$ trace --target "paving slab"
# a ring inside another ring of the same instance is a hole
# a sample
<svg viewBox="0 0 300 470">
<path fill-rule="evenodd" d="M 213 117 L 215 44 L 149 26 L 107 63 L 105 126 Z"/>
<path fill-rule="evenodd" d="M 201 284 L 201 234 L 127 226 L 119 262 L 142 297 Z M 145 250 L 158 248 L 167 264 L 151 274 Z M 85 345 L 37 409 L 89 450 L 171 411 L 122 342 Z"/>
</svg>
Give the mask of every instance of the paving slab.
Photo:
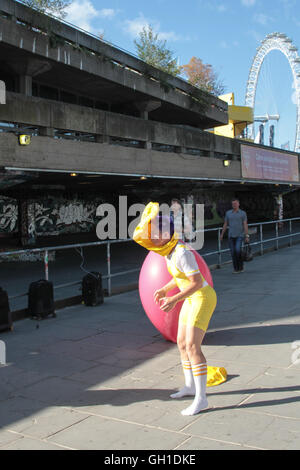
<svg viewBox="0 0 300 470">
<path fill-rule="evenodd" d="M 104 418 L 97 416 L 88 416 L 86 419 L 63 431 L 50 438 L 48 441 L 68 446 L 75 446 L 76 449 L 83 450 L 97 449 L 104 450 L 118 449 L 123 450 L 129 449 L 134 450 L 145 450 L 152 449 L 165 450 L 172 449 L 181 443 L 185 437 L 182 433 L 170 432 L 157 428 L 138 425 L 134 422 L 129 422 L 122 420 L 115 420 Z"/>
</svg>

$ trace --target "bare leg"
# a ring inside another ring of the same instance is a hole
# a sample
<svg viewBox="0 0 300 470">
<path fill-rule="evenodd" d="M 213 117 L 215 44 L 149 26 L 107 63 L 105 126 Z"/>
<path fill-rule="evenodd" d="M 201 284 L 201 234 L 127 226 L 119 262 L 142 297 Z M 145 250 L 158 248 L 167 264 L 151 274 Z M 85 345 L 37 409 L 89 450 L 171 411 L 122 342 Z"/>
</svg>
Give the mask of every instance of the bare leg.
<svg viewBox="0 0 300 470">
<path fill-rule="evenodd" d="M 197 327 L 187 326 L 186 329 L 186 336 L 185 334 L 186 342 L 186 352 L 190 361 L 193 365 L 201 363 L 206 363 L 206 359 L 202 351 L 201 346 L 205 335 L 205 331 Z"/>
<path fill-rule="evenodd" d="M 186 326 L 182 324 L 179 324 L 177 338 L 177 343 L 179 350 L 184 374 L 185 382 L 185 386 L 175 393 L 171 394 L 171 398 L 181 398 L 185 396 L 195 396 L 195 388 L 191 365 L 186 349 Z"/>
<path fill-rule="evenodd" d="M 202 342 L 206 332 L 196 327 L 186 327 L 186 351 L 191 363 L 195 386 L 195 397 L 191 406 L 182 411 L 182 415 L 195 415 L 208 406 L 206 395 L 207 368 L 206 359 L 201 349 Z"/>
</svg>

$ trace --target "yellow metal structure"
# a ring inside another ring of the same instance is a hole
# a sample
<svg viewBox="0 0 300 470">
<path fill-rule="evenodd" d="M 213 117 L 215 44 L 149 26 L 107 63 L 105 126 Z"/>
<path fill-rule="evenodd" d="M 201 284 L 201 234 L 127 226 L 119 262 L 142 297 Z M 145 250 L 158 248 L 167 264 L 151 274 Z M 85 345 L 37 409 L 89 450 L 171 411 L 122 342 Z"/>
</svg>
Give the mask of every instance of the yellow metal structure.
<svg viewBox="0 0 300 470">
<path fill-rule="evenodd" d="M 253 123 L 254 117 L 253 112 L 253 108 L 244 106 L 236 106 L 234 103 L 234 93 L 230 93 L 219 96 L 220 99 L 228 103 L 228 124 L 226 125 L 217 127 L 212 130 L 214 134 L 233 138 L 237 138 L 241 136 L 242 132 L 245 128 L 249 124 Z"/>
</svg>

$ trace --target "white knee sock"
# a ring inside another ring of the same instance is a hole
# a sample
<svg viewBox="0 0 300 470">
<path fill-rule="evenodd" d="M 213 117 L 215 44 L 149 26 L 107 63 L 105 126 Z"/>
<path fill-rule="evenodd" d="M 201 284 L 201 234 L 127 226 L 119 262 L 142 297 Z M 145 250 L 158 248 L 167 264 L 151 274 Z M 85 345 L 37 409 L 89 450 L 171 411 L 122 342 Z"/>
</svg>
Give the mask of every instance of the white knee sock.
<svg viewBox="0 0 300 470">
<path fill-rule="evenodd" d="M 185 386 L 177 392 L 173 394 L 170 394 L 171 398 L 181 398 L 185 396 L 191 396 L 195 395 L 195 388 L 194 379 L 193 375 L 192 368 L 190 361 L 182 361 L 182 365 L 184 374 L 185 382 Z"/>
<path fill-rule="evenodd" d="M 193 403 L 187 408 L 180 412 L 184 415 L 194 415 L 200 412 L 200 411 L 208 406 L 206 395 L 207 370 L 207 363 L 201 363 L 203 364 L 192 365 L 192 369 L 195 385 L 195 397 Z"/>
</svg>

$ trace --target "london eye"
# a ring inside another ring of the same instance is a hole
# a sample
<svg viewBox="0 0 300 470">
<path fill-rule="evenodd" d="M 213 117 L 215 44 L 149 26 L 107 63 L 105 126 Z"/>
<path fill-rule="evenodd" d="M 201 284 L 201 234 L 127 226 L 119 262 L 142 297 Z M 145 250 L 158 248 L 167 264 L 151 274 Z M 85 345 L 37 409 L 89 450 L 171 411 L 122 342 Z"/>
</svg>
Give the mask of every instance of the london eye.
<svg viewBox="0 0 300 470">
<path fill-rule="evenodd" d="M 278 51 L 284 55 L 288 61 L 292 75 L 292 85 L 294 89 L 293 97 L 293 101 L 296 106 L 295 127 L 295 137 L 290 149 L 296 152 L 300 152 L 300 59 L 297 48 L 289 37 L 283 33 L 275 32 L 266 36 L 257 49 L 256 53 L 251 66 L 249 73 L 246 90 L 245 105 L 254 109 L 255 121 L 265 122 L 271 120 L 280 120 L 280 114 L 277 110 L 270 114 L 267 109 L 263 115 L 256 115 L 257 111 L 257 105 L 256 101 L 259 82 L 262 76 L 263 63 L 266 63 L 266 57 L 273 51 Z M 248 137 L 255 140 L 255 122 L 248 126 Z M 281 82 L 281 90 L 283 91 L 287 84 Z M 271 88 L 268 83 L 268 87 L 269 93 Z"/>
</svg>

